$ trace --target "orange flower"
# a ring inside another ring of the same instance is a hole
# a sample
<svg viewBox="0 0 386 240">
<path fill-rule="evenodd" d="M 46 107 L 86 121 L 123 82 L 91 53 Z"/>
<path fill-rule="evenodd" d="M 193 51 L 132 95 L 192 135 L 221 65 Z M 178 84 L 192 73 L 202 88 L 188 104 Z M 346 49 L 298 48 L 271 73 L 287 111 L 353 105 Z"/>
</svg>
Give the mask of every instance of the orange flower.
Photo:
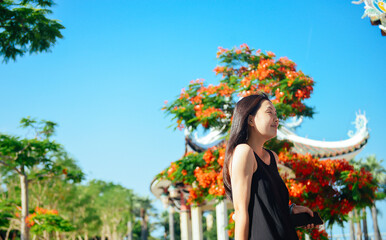
<svg viewBox="0 0 386 240">
<path fill-rule="evenodd" d="M 266 52 L 268 56 L 273 57 L 277 56 L 273 53 L 274 52 L 268 51 Z"/>
<path fill-rule="evenodd" d="M 220 47 L 218 47 L 217 58 L 220 56 L 222 55 L 220 54 L 226 53 L 230 50 Z"/>
<path fill-rule="evenodd" d="M 192 104 L 200 104 L 202 102 L 202 98 L 204 98 L 200 95 L 198 95 L 193 97 L 190 99 L 190 100 Z"/>
<path fill-rule="evenodd" d="M 204 153 L 203 158 L 207 164 L 209 164 L 215 160 L 215 158 L 213 154 L 210 150 L 208 150 Z"/>
<path fill-rule="evenodd" d="M 218 66 L 216 67 L 215 67 L 213 71 L 217 73 L 215 74 L 218 75 L 220 73 L 224 72 L 226 69 L 227 68 L 222 66 Z"/>
</svg>

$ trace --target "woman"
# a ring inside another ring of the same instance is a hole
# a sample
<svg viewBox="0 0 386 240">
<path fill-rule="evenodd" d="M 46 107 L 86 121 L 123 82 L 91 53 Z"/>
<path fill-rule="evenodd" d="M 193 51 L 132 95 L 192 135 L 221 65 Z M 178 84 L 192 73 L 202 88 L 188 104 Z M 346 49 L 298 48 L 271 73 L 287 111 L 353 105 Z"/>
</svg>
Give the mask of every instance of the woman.
<svg viewBox="0 0 386 240">
<path fill-rule="evenodd" d="M 307 207 L 295 205 L 288 206 L 289 200 L 289 195 L 288 190 L 280 176 L 277 169 L 278 157 L 276 153 L 267 149 L 263 148 L 264 143 L 270 139 L 276 136 L 279 122 L 275 108 L 265 93 L 245 97 L 237 103 L 234 112 L 230 136 L 227 145 L 224 167 L 224 184 L 226 191 L 227 197 L 233 201 L 235 212 L 235 240 L 241 240 L 248 239 L 277 240 L 281 239 L 286 240 L 298 239 L 295 229 L 291 223 L 290 218 L 290 214 L 294 214 L 306 212 L 313 216 L 313 212 Z M 311 223 L 307 228 L 314 227 Z"/>
</svg>

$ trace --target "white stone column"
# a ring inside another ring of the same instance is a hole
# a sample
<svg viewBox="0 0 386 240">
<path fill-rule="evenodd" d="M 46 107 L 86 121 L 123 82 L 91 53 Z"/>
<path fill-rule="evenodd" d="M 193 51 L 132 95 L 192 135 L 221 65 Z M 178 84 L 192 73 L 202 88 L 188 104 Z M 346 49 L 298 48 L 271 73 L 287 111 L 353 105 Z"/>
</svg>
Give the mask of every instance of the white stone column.
<svg viewBox="0 0 386 240">
<path fill-rule="evenodd" d="M 175 240 L 175 236 L 174 223 L 175 225 L 174 220 L 174 208 L 173 206 L 169 206 L 169 239 L 171 240 Z"/>
<path fill-rule="evenodd" d="M 202 208 L 198 206 L 194 206 L 196 207 L 191 207 L 192 223 L 192 239 L 195 240 L 203 240 L 203 236 L 202 217 Z"/>
<path fill-rule="evenodd" d="M 190 207 L 186 205 L 186 202 L 184 196 L 182 192 L 180 192 L 181 200 L 180 219 L 180 220 L 181 240 L 192 240 L 192 229 L 190 211 Z"/>
<path fill-rule="evenodd" d="M 180 215 L 180 222 L 181 236 L 181 240 L 192 240 L 191 235 L 192 237 L 191 230 L 191 226 L 190 213 L 189 209 L 182 210 L 181 208 Z"/>
<path fill-rule="evenodd" d="M 228 224 L 228 221 L 227 208 L 225 200 L 223 200 L 219 202 L 216 207 L 216 212 L 217 232 L 217 239 L 220 240 L 229 240 L 229 236 L 228 236 L 226 228 Z"/>
</svg>

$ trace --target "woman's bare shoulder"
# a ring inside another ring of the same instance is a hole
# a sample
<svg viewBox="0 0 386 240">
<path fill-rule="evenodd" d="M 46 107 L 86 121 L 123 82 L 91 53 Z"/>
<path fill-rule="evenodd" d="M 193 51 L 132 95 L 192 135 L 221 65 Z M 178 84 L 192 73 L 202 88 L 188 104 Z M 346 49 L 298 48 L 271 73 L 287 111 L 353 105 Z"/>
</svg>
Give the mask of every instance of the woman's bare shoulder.
<svg viewBox="0 0 386 240">
<path fill-rule="evenodd" d="M 243 144 L 238 144 L 235 148 L 234 152 L 245 153 L 252 152 L 253 154 L 253 149 L 247 144 L 245 143 L 241 143 Z"/>
<path fill-rule="evenodd" d="M 257 165 L 256 162 L 254 159 L 254 153 L 252 148 L 247 144 L 240 144 L 238 145 L 237 145 L 233 153 L 232 158 L 232 165 L 235 166 L 242 167 L 240 168 L 249 167 L 249 169 L 252 163 L 254 167 L 253 169 L 256 169 L 255 163 Z"/>
</svg>

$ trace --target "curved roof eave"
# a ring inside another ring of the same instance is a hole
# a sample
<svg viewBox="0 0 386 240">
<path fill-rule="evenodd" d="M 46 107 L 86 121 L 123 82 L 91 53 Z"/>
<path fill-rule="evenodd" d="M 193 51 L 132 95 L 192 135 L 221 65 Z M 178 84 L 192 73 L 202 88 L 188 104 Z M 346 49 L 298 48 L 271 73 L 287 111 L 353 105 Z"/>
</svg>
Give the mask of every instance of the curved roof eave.
<svg viewBox="0 0 386 240">
<path fill-rule="evenodd" d="M 355 123 L 356 130 L 355 134 L 351 133 L 349 138 L 345 140 L 337 141 L 325 141 L 309 139 L 304 137 L 299 136 L 293 132 L 285 126 L 281 126 L 278 130 L 277 135 L 278 139 L 284 140 L 285 139 L 290 141 L 301 145 L 305 147 L 314 148 L 314 153 L 311 155 L 316 155 L 319 153 L 324 156 L 327 153 L 332 153 L 333 155 L 337 153 L 345 153 L 352 152 L 364 146 L 369 138 L 369 134 L 367 126 L 367 121 L 365 114 L 357 113 Z M 192 134 L 190 131 L 185 131 L 186 141 L 189 146 L 194 150 L 200 152 L 212 146 L 216 145 L 220 143 L 224 140 L 225 135 L 219 130 L 211 129 L 208 135 L 200 138 L 196 134 Z M 298 125 L 302 122 L 300 121 Z"/>
</svg>

